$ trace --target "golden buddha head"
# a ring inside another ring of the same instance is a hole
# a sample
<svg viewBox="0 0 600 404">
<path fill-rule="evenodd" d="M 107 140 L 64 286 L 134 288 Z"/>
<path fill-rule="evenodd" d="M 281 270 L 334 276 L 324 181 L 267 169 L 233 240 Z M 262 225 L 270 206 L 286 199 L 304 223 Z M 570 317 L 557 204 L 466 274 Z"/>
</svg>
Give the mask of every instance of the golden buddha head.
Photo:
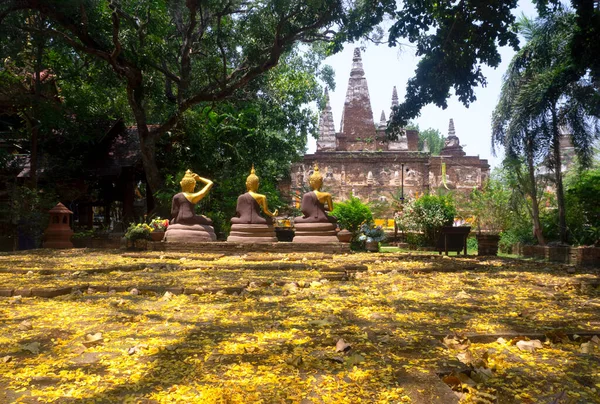
<svg viewBox="0 0 600 404">
<path fill-rule="evenodd" d="M 189 193 L 193 192 L 196 184 L 196 181 L 194 177 L 194 173 L 190 170 L 188 169 L 185 174 L 180 183 L 183 192 L 187 192 Z"/>
<path fill-rule="evenodd" d="M 258 190 L 259 182 L 259 178 L 260 177 L 256 176 L 254 167 L 252 164 L 251 172 L 249 176 L 247 177 L 246 181 L 246 185 L 247 191 L 255 192 Z"/>
<path fill-rule="evenodd" d="M 323 184 L 323 177 L 319 171 L 319 168 L 317 164 L 315 164 L 313 173 L 309 178 L 309 184 L 312 190 L 320 190 Z"/>
</svg>

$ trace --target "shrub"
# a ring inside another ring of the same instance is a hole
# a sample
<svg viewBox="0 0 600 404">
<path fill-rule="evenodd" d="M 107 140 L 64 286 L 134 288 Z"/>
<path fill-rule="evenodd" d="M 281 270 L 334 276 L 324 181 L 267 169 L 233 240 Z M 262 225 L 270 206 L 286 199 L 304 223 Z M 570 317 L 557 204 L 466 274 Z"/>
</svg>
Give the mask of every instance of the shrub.
<svg viewBox="0 0 600 404">
<path fill-rule="evenodd" d="M 500 182 L 493 180 L 489 180 L 484 185 L 482 190 L 474 189 L 469 196 L 468 206 L 475 219 L 475 223 L 480 233 L 483 230 L 495 234 L 499 234 L 509 227 L 510 220 L 512 213 L 510 205 L 510 193 Z"/>
<path fill-rule="evenodd" d="M 154 230 L 148 224 L 144 223 L 140 223 L 136 224 L 131 224 L 127 230 L 125 236 L 129 241 L 134 242 L 137 240 L 151 240 L 150 233 Z"/>
<path fill-rule="evenodd" d="M 396 219 L 399 229 L 410 232 L 423 232 L 424 244 L 429 245 L 434 245 L 439 229 L 443 226 L 447 226 L 452 225 L 456 212 L 453 200 L 450 195 L 424 195 L 417 199 L 410 199 L 404 206 L 402 212 L 398 215 Z"/>
<path fill-rule="evenodd" d="M 353 238 L 357 238 L 360 227 L 363 223 L 369 224 L 373 222 L 372 214 L 370 208 L 359 199 L 351 195 L 347 201 L 343 202 L 337 202 L 332 213 L 338 220 L 340 228 L 349 230 L 353 234 Z"/>
</svg>

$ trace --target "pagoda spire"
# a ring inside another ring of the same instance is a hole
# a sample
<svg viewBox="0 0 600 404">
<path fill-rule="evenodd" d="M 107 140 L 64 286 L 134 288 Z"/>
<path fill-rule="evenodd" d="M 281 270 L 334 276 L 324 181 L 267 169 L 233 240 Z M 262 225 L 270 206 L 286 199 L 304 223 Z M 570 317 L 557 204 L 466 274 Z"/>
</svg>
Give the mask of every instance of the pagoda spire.
<svg viewBox="0 0 600 404">
<path fill-rule="evenodd" d="M 396 86 L 393 86 L 392 98 L 392 102 L 391 104 L 392 108 L 399 105 L 398 98 L 398 96 Z"/>
<path fill-rule="evenodd" d="M 454 118 L 450 118 L 449 122 L 448 137 L 456 135 L 455 130 L 453 119 Z"/>
<path fill-rule="evenodd" d="M 387 122 L 384 110 L 382 110 L 379 125 L 382 126 L 386 126 L 387 124 Z"/>
<path fill-rule="evenodd" d="M 375 136 L 375 127 L 367 82 L 364 73 L 360 49 L 355 47 L 353 56 L 352 67 L 350 74 L 342 116 L 341 128 L 340 131 L 342 136 L 346 137 L 348 142 L 352 142 L 357 138 L 366 138 Z"/>
<path fill-rule="evenodd" d="M 334 151 L 336 148 L 336 144 L 335 129 L 328 91 L 325 87 L 324 99 L 325 97 L 325 105 L 321 113 L 319 120 L 319 129 L 317 145 L 317 151 Z"/>
</svg>

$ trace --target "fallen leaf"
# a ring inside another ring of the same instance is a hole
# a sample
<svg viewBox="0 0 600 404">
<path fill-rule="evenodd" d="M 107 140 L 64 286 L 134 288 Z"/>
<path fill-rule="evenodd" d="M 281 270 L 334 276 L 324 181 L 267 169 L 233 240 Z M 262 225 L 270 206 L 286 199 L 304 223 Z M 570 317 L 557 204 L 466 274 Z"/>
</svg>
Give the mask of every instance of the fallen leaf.
<svg viewBox="0 0 600 404">
<path fill-rule="evenodd" d="M 103 341 L 102 333 L 98 332 L 99 333 L 91 334 L 87 334 L 83 343 L 84 346 L 89 347 L 102 343 Z"/>
<path fill-rule="evenodd" d="M 38 354 L 41 346 L 39 342 L 34 342 L 24 345 L 21 346 L 22 350 L 26 350 L 34 354 Z"/>
<path fill-rule="evenodd" d="M 342 339 L 339 339 L 336 344 L 336 352 L 347 352 L 351 349 L 351 345 L 347 343 Z"/>
<path fill-rule="evenodd" d="M 473 357 L 470 351 L 465 351 L 457 354 L 456 356 L 459 361 L 467 365 L 470 365 L 473 361 Z"/>
<path fill-rule="evenodd" d="M 516 343 L 516 345 L 521 351 L 535 352 L 536 349 L 543 348 L 543 346 L 540 340 L 533 340 L 527 341 L 521 340 Z"/>
<path fill-rule="evenodd" d="M 346 358 L 346 361 L 345 361 L 348 366 L 352 366 L 365 362 L 365 358 L 361 355 L 357 353 L 354 353 Z"/>
<path fill-rule="evenodd" d="M 461 388 L 462 387 L 462 383 L 460 379 L 456 376 L 452 374 L 442 377 L 442 381 L 455 391 L 455 389 L 457 390 Z"/>
<path fill-rule="evenodd" d="M 12 356 L 8 355 L 5 356 L 1 358 L 0 357 L 0 361 L 3 363 L 7 363 L 10 362 L 13 358 Z"/>
<path fill-rule="evenodd" d="M 295 367 L 296 367 L 300 366 L 303 362 L 303 360 L 301 356 L 294 356 L 285 360 L 286 363 Z"/>
<path fill-rule="evenodd" d="M 470 295 L 463 290 L 460 291 L 455 297 L 455 298 L 460 299 L 470 299 L 471 297 L 471 295 Z"/>
<path fill-rule="evenodd" d="M 470 341 L 466 337 L 458 335 L 454 334 L 456 335 L 449 335 L 445 337 L 444 336 L 443 342 L 446 347 L 450 349 L 464 350 L 470 345 Z"/>
<path fill-rule="evenodd" d="M 18 329 L 24 331 L 30 330 L 34 327 L 32 327 L 32 322 L 28 320 L 25 320 L 19 324 Z"/>
</svg>

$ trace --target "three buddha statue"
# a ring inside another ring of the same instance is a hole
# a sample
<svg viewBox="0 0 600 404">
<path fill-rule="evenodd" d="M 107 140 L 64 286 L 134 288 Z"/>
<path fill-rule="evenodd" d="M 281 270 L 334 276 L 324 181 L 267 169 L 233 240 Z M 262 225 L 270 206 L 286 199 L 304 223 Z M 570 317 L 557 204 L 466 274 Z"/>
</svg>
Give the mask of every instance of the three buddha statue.
<svg viewBox="0 0 600 404">
<path fill-rule="evenodd" d="M 182 192 L 176 194 L 172 200 L 171 219 L 164 238 L 165 242 L 172 243 L 193 243 L 215 241 L 216 237 L 211 219 L 202 215 L 197 215 L 194 211 L 195 205 L 203 199 L 209 192 L 213 185 L 212 181 L 187 170 L 180 183 Z M 273 221 L 273 217 L 277 216 L 278 212 L 269 210 L 266 196 L 258 193 L 259 179 L 253 165 L 250 173 L 246 180 L 246 192 L 238 197 L 235 216 L 231 220 L 232 226 L 227 242 L 259 243 L 272 243 L 277 242 Z M 337 219 L 326 212 L 334 210 L 331 194 L 321 191 L 323 184 L 323 176 L 319 171 L 319 167 L 315 165 L 313 174 L 309 177 L 309 183 L 312 191 L 306 193 L 302 199 L 301 208 L 303 215 L 294 219 L 295 231 L 294 243 L 337 243 Z M 199 191 L 195 191 L 197 183 L 202 183 L 203 187 Z"/>
</svg>

